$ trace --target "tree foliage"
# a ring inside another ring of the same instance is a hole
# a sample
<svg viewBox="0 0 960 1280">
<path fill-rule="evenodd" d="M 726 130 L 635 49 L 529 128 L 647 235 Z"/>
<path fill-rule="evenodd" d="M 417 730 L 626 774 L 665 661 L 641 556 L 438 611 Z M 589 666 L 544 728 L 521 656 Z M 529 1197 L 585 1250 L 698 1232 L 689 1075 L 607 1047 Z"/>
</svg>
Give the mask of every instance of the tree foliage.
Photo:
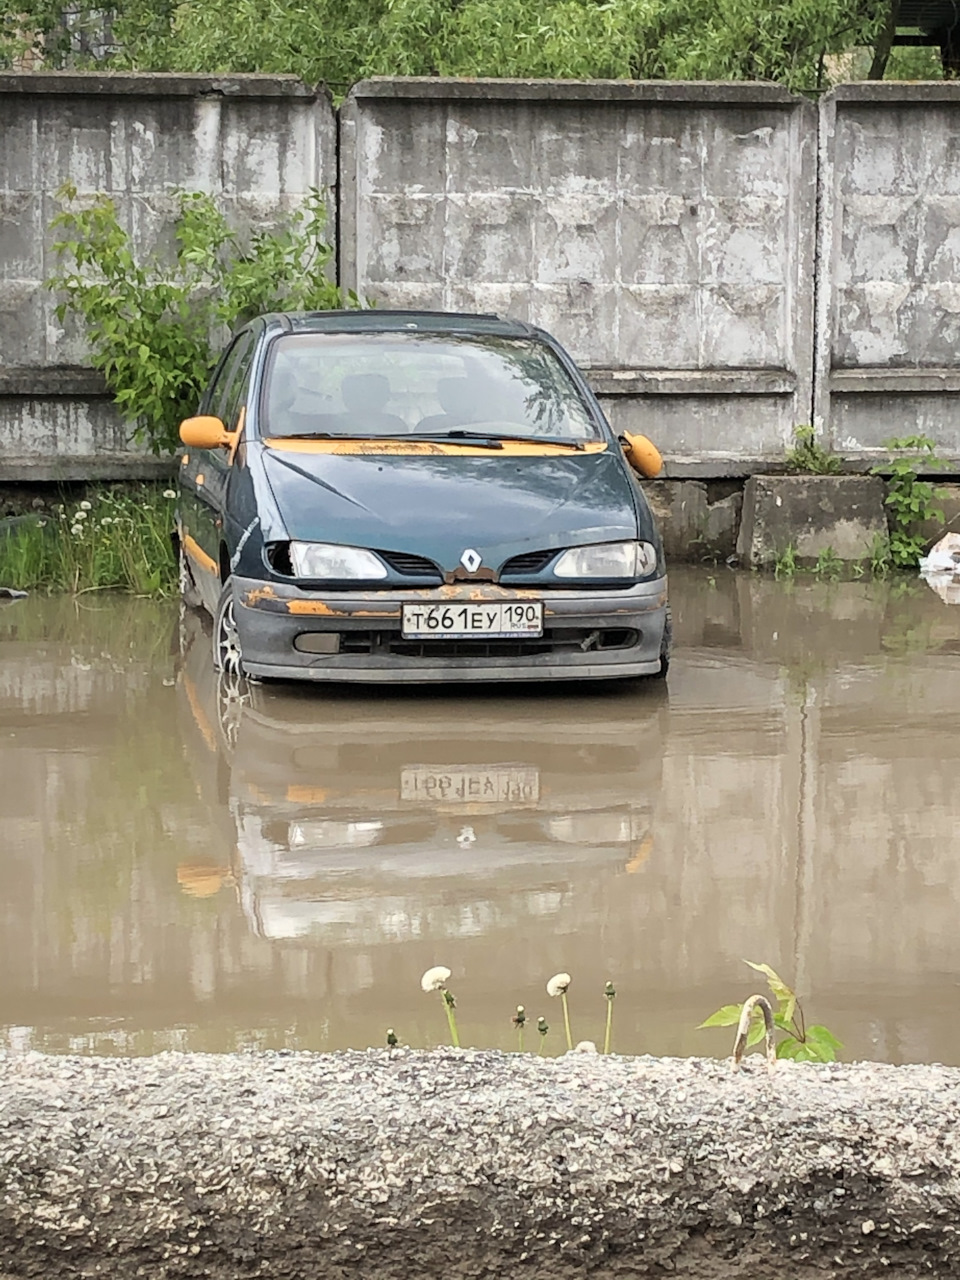
<svg viewBox="0 0 960 1280">
<path fill-rule="evenodd" d="M 178 191 L 173 249 L 138 258 L 111 199 L 102 195 L 90 201 L 79 201 L 75 187 L 67 183 L 58 192 L 65 205 L 52 224 L 63 236 L 55 245 L 59 269 L 47 283 L 62 297 L 56 312 L 62 321 L 70 311 L 80 317 L 91 351 L 91 365 L 102 373 L 124 418 L 133 424 L 135 437 L 145 439 L 156 453 L 175 447 L 178 422 L 195 412 L 226 331 L 267 310 L 318 310 L 345 305 L 341 293 L 324 272 L 333 251 L 324 240 L 325 206 L 320 192 L 313 191 L 304 209 L 292 213 L 277 227 L 255 230 L 244 243 L 230 227 L 211 195 Z"/>
<path fill-rule="evenodd" d="M 820 83 L 823 56 L 872 43 L 883 23 L 884 8 L 864 0 L 770 0 L 758 6 L 745 0 L 233 0 L 226 5 L 207 0 L 117 0 L 105 11 L 102 0 L 83 0 L 71 5 L 71 20 L 63 22 L 63 0 L 27 0 L 19 28 L 39 32 L 39 51 L 51 66 L 94 57 L 118 68 L 218 72 L 294 72 L 310 83 L 323 80 L 342 93 L 355 81 L 371 74 L 772 80 L 800 89 Z M 90 29 L 99 22 L 99 46 Z M 8 58 L 13 46 L 7 29 Z"/>
</svg>

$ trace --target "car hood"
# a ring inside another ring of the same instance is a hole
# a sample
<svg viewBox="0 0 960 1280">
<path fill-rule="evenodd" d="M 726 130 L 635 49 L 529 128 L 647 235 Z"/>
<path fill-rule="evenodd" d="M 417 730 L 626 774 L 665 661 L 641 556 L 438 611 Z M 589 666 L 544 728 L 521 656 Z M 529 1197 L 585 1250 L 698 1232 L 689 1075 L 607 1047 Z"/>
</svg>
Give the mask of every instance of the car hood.
<svg viewBox="0 0 960 1280">
<path fill-rule="evenodd" d="M 619 456 L 613 450 L 544 456 L 374 455 L 313 454 L 265 448 L 262 461 L 288 537 L 298 541 L 326 541 L 422 555 L 451 570 L 456 567 L 465 548 L 472 547 L 492 566 L 520 552 L 638 537 L 637 508 L 631 480 Z"/>
</svg>

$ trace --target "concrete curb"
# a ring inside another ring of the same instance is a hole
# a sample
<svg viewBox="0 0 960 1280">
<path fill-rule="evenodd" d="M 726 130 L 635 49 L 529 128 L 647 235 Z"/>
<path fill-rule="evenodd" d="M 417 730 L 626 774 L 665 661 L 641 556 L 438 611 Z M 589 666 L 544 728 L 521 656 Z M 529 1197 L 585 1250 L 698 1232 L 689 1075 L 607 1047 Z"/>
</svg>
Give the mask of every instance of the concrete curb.
<svg viewBox="0 0 960 1280">
<path fill-rule="evenodd" d="M 377 1278 L 641 1276 L 806 1280 L 811 1277 L 956 1275 L 960 1270 L 958 1150 L 960 1071 L 931 1066 L 779 1064 L 771 1074 L 757 1057 L 738 1075 L 716 1060 L 601 1057 L 579 1054 L 552 1059 L 472 1051 L 372 1051 L 332 1054 L 164 1055 L 136 1060 L 0 1054 L 0 1269 L 15 1277 L 194 1277 Z"/>
</svg>

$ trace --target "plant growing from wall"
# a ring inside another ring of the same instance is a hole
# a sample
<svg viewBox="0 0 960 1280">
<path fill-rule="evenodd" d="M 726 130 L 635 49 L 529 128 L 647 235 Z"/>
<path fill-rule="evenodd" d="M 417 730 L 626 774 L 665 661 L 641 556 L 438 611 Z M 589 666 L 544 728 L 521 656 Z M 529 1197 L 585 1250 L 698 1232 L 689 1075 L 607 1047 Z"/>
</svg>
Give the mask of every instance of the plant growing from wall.
<svg viewBox="0 0 960 1280">
<path fill-rule="evenodd" d="M 773 1021 L 779 1036 L 776 1046 L 776 1057 L 781 1060 L 833 1062 L 842 1045 L 824 1025 L 807 1025 L 797 996 L 769 965 L 745 961 L 750 968 L 764 975 L 777 1007 L 773 1014 Z M 700 1028 L 736 1026 L 740 1020 L 742 1005 L 732 1004 L 721 1008 L 700 1024 Z M 747 1041 L 748 1049 L 764 1038 L 764 1024 L 761 1010 L 758 1006 L 753 1011 Z"/>
<path fill-rule="evenodd" d="M 920 478 L 919 469 L 943 467 L 944 463 L 935 456 L 935 441 L 924 435 L 918 434 L 884 441 L 885 447 L 894 455 L 889 463 L 879 464 L 871 468 L 871 474 L 888 475 L 886 504 L 889 509 L 889 560 L 892 566 L 899 568 L 914 568 L 925 548 L 927 540 L 919 529 L 928 520 L 944 520 L 944 512 L 935 503 L 945 494 L 931 482 Z"/>
<path fill-rule="evenodd" d="M 326 212 L 321 192 L 312 190 L 304 207 L 271 229 L 254 231 L 245 241 L 231 228 L 212 197 L 202 192 L 176 192 L 177 211 L 173 252 L 137 257 L 112 200 L 103 194 L 81 202 L 74 184 L 66 183 L 57 192 L 64 206 L 51 225 L 62 235 L 55 245 L 59 267 L 46 285 L 62 295 L 56 313 L 62 322 L 69 312 L 77 315 L 86 333 L 93 367 L 101 372 L 123 417 L 133 425 L 133 437 L 144 440 L 158 454 L 176 447 L 178 422 L 194 412 L 216 360 L 217 347 L 230 329 L 265 310 L 318 310 L 353 304 L 324 274 L 333 251 L 323 238 Z"/>
<path fill-rule="evenodd" d="M 802 425 L 794 428 L 793 433 L 795 443 L 793 448 L 787 452 L 785 460 L 788 472 L 822 475 L 837 474 L 842 471 L 842 461 L 840 457 L 823 448 L 818 441 L 816 428 L 812 425 Z"/>
</svg>

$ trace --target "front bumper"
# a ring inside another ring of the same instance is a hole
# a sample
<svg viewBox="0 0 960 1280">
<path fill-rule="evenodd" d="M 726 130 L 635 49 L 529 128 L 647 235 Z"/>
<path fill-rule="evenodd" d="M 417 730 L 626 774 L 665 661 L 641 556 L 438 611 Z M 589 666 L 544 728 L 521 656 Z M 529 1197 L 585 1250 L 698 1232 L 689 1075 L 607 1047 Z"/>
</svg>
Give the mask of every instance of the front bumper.
<svg viewBox="0 0 960 1280">
<path fill-rule="evenodd" d="M 403 683 L 617 678 L 659 673 L 667 618 L 667 582 L 665 577 L 620 590 L 590 591 L 545 591 L 472 583 L 422 589 L 310 592 L 286 584 L 234 577 L 235 613 L 245 671 L 255 677 L 328 681 Z M 544 634 L 542 640 L 403 641 L 401 634 L 402 604 L 519 601 L 543 600 Z M 339 653 L 310 653 L 294 647 L 298 638 L 319 633 L 339 635 Z"/>
</svg>

